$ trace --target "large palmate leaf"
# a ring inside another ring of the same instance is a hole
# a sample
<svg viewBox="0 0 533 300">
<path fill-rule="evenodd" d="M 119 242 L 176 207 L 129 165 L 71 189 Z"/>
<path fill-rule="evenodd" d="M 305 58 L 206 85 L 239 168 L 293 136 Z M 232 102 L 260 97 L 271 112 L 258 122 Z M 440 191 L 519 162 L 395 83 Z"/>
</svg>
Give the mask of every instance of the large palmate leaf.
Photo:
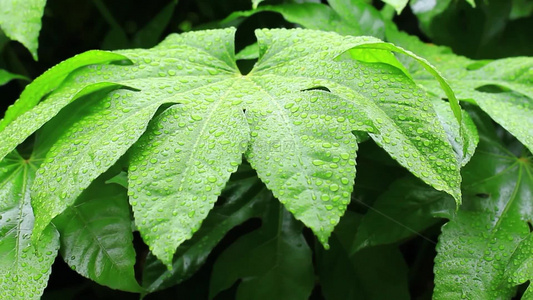
<svg viewBox="0 0 533 300">
<path fill-rule="evenodd" d="M 533 218 L 531 207 L 531 196 L 533 192 L 533 165 L 530 156 L 517 157 L 506 149 L 499 141 L 484 133 L 481 137 L 479 148 L 472 160 L 464 169 L 464 203 L 456 217 L 443 227 L 437 248 L 438 254 L 435 260 L 435 286 L 434 296 L 438 299 L 510 299 L 516 291 L 516 286 L 532 279 L 531 274 L 527 269 L 532 251 L 525 249 L 530 233 L 528 224 Z"/>
<path fill-rule="evenodd" d="M 243 76 L 236 67 L 233 46 L 235 28 L 173 35 L 153 49 L 124 50 L 104 56 L 104 60 L 127 59 L 119 64 L 90 65 L 73 71 L 44 101 L 19 116 L 0 134 L 5 135 L 21 119 L 38 127 L 58 113 L 61 108 L 79 98 L 87 104 L 81 117 L 65 126 L 64 132 L 48 153 L 33 186 L 32 204 L 36 212 L 34 238 L 38 237 L 51 220 L 70 206 L 85 188 L 132 147 L 129 165 L 129 193 L 137 227 L 155 255 L 169 266 L 176 248 L 199 228 L 231 174 L 236 170 L 244 154 L 263 182 L 296 218 L 312 229 L 324 245 L 349 202 L 355 175 L 356 139 L 352 131 L 368 131 L 376 142 L 401 164 L 427 183 L 450 194 L 459 201 L 459 163 L 431 103 L 410 79 L 397 67 L 379 63 L 380 59 L 389 61 L 388 51 L 397 51 L 414 57 L 439 79 L 460 119 L 456 98 L 445 82 L 427 62 L 399 48 L 372 38 L 351 37 L 311 30 L 257 30 L 260 60 L 249 74 Z M 362 48 L 357 52 L 376 51 L 371 63 L 338 56 L 355 47 Z M 7 142 L 15 145 L 32 132 L 27 130 L 20 134 L 6 135 Z M 89 94 L 104 88 L 116 89 L 103 96 L 101 92 Z M 160 114 L 152 120 L 155 113 L 164 104 Z M 37 119 L 33 122 L 28 120 L 32 115 Z"/>
<path fill-rule="evenodd" d="M 290 300 L 308 299 L 314 286 L 314 278 L 311 252 L 301 232 L 302 227 L 289 212 L 279 205 L 270 205 L 265 214 L 263 226 L 259 229 L 243 237 L 234 243 L 219 257 L 215 263 L 210 283 L 210 295 L 211 299 L 221 291 L 231 287 L 237 280 L 242 279 L 237 292 L 236 299 L 285 299 Z"/>
<path fill-rule="evenodd" d="M 0 299 L 40 299 L 41 294 L 47 284 L 52 265 L 59 249 L 59 236 L 55 228 L 51 226 L 47 227 L 43 234 L 41 239 L 33 244 L 30 239 L 34 219 L 30 201 L 30 187 L 35 177 L 35 173 L 40 160 L 33 158 L 27 160 L 23 159 L 18 153 L 14 152 L 0 162 Z"/>
<path fill-rule="evenodd" d="M 30 52 L 35 60 L 37 60 L 38 37 L 41 29 L 41 19 L 43 15 L 46 0 L 2 0 L 0 3 L 0 27 L 10 39 L 18 41 L 24 45 Z"/>
</svg>

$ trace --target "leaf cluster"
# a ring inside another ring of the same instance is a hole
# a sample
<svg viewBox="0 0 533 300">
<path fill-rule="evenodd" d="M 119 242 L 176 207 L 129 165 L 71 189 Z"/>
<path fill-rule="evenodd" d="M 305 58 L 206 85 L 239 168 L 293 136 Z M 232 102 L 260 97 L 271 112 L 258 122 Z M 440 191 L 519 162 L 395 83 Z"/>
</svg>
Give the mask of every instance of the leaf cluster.
<svg viewBox="0 0 533 300">
<path fill-rule="evenodd" d="M 380 6 L 361 0 L 328 0 L 326 5 L 317 1 L 235 1 L 223 9 L 207 1 L 166 1 L 136 31 L 123 25 L 112 4 L 94 0 L 94 8 L 108 26 L 98 46 L 106 50 L 89 50 L 54 65 L 26 86 L 0 122 L 0 299 L 45 299 L 72 294 L 72 299 L 91 292 L 112 295 L 111 290 L 98 291 L 93 283 L 62 289 L 46 288 L 56 256 L 77 273 L 99 285 L 153 299 L 180 296 L 215 299 L 411 299 L 528 299 L 533 298 L 531 237 L 533 218 L 533 59 L 529 55 L 528 42 L 510 40 L 508 31 L 525 34 L 515 22 L 528 22 L 533 12 L 525 1 L 384 1 Z M 8 39 L 20 42 L 37 59 L 37 42 L 46 1 L 10 1 L 0 3 L 0 46 L 10 50 Z M 401 31 L 401 17 L 409 13 L 420 22 L 420 30 L 439 46 L 422 42 L 417 36 Z M 483 19 L 464 33 L 451 32 L 448 27 L 467 11 L 468 21 Z M 29 80 L 29 72 L 0 69 L 0 85 L 15 79 Z M 491 51 L 489 46 L 505 42 L 505 50 Z M 186 14 L 178 13 L 180 7 L 190 8 Z"/>
</svg>

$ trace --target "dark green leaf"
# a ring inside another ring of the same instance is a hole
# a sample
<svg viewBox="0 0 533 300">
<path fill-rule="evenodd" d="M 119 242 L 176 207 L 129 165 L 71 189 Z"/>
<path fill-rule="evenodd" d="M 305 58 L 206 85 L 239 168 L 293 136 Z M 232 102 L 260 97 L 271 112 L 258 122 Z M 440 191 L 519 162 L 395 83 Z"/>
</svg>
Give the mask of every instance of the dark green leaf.
<svg viewBox="0 0 533 300">
<path fill-rule="evenodd" d="M 396 181 L 391 185 L 387 191 L 380 196 L 371 209 L 365 214 L 357 231 L 356 239 L 349 253 L 353 253 L 366 247 L 394 243 L 404 239 L 416 235 L 424 236 L 420 232 L 429 227 L 439 222 L 439 218 L 451 218 L 455 210 L 455 204 L 452 198 L 445 193 L 437 191 L 413 177 L 407 177 Z"/>
<path fill-rule="evenodd" d="M 410 299 L 407 280 L 407 267 L 399 250 L 394 246 L 382 246 L 363 250 L 353 255 L 349 256 L 350 247 L 354 241 L 354 233 L 357 229 L 359 221 L 359 216 L 349 211 L 343 217 L 334 232 L 329 250 L 316 249 L 317 270 L 322 292 L 327 300 L 337 300 L 366 299 L 370 300 L 393 299 Z"/>
<path fill-rule="evenodd" d="M 61 238 L 61 253 L 65 261 L 78 273 L 98 283 L 113 288 L 133 292 L 138 292 L 142 290 L 136 281 L 133 267 L 135 263 L 135 253 L 132 242 L 133 238 L 130 211 L 127 199 L 126 190 L 121 186 L 113 184 L 105 184 L 103 179 L 98 179 L 86 190 L 82 193 L 75 203 L 54 219 L 53 223 L 59 231 Z"/>
<path fill-rule="evenodd" d="M 311 252 L 301 232 L 302 226 L 294 219 L 292 215 L 281 206 L 272 204 L 263 221 L 263 227 L 245 236 L 238 240 L 222 253 L 215 263 L 210 284 L 210 298 L 233 285 L 235 281 L 242 279 L 237 291 L 236 299 L 254 299 L 305 300 L 309 298 L 314 285 L 314 279 Z"/>
</svg>

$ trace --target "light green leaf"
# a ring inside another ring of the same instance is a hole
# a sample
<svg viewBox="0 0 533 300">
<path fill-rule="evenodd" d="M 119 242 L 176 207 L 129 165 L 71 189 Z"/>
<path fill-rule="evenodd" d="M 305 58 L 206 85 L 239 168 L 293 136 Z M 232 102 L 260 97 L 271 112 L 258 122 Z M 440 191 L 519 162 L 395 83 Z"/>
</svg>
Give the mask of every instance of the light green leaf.
<svg viewBox="0 0 533 300">
<path fill-rule="evenodd" d="M 492 62 L 484 63 L 482 67 L 472 70 L 467 70 L 463 68 L 445 70 L 445 74 L 449 73 L 448 78 L 454 78 L 450 82 L 456 92 L 458 98 L 475 103 L 503 127 L 510 132 L 529 149 L 533 150 L 533 113 L 533 78 L 533 58 L 525 57 L 496 60 Z M 437 88 L 433 79 L 415 79 L 432 92 L 438 94 Z"/>
<path fill-rule="evenodd" d="M 232 84 L 228 81 L 226 85 L 220 85 L 207 96 L 213 98 L 214 102 L 207 101 L 203 102 L 191 100 L 191 104 L 187 106 L 175 106 L 167 110 L 158 117 L 148 129 L 150 133 L 139 141 L 139 147 L 133 150 L 129 173 L 130 200 L 139 230 L 153 254 L 169 265 L 176 248 L 196 231 L 211 209 L 229 177 L 241 163 L 243 153 L 249 140 L 249 131 L 244 114 L 240 108 L 231 105 L 232 94 L 226 92 L 231 89 Z M 199 179 L 195 174 L 203 174 Z M 235 89 L 234 92 L 247 92 Z M 177 194 L 181 195 L 176 199 Z"/>
<path fill-rule="evenodd" d="M 256 9 L 260 3 L 264 1 L 265 0 L 252 0 L 252 5 L 253 9 Z"/>
<path fill-rule="evenodd" d="M 290 213 L 281 206 L 271 205 L 266 213 L 261 228 L 243 237 L 235 242 L 219 256 L 214 266 L 210 282 L 210 299 L 214 298 L 218 293 L 232 286 L 237 280 L 242 279 L 237 290 L 236 299 L 261 299 L 300 300 L 308 299 L 314 286 L 314 278 L 311 252 L 301 232 L 302 227 L 293 217 Z"/>
<path fill-rule="evenodd" d="M 409 1 L 410 0 L 381 0 L 384 2 L 389 5 L 391 5 L 395 9 L 398 14 L 400 14 L 405 7 Z"/>
<path fill-rule="evenodd" d="M 463 116 L 461 125 L 458 124 L 453 114 L 449 109 L 449 105 L 440 99 L 435 97 L 432 102 L 438 117 L 446 132 L 450 143 L 452 146 L 457 156 L 457 160 L 461 162 L 461 166 L 465 166 L 474 154 L 479 141 L 479 137 L 476 126 L 468 114 L 463 111 L 462 116 Z"/>
<path fill-rule="evenodd" d="M 78 273 L 100 284 L 116 289 L 132 292 L 139 292 L 143 289 L 136 283 L 134 271 L 135 254 L 131 224 L 130 210 L 128 205 L 126 190 L 118 185 L 112 184 L 105 184 L 103 179 L 98 179 L 86 190 L 80 196 L 74 204 L 54 219 L 53 223 L 61 235 L 61 254 L 66 263 Z"/>
<path fill-rule="evenodd" d="M 455 55 L 447 48 L 424 44 L 417 38 L 398 31 L 393 26 L 387 26 L 387 38 L 392 41 L 423 56 L 440 70 L 455 92 L 458 99 L 477 104 L 497 122 L 512 134 L 529 149 L 533 150 L 533 101 L 533 57 L 520 57 L 508 58 L 491 61 L 476 61 L 460 56 Z M 448 97 L 442 93 L 437 81 L 427 75 L 413 59 L 401 60 L 412 75 L 416 82 L 421 84 L 428 92 L 441 98 Z"/>
<path fill-rule="evenodd" d="M 80 85 L 76 86 L 72 81 L 68 81 L 72 86 L 64 87 L 51 96 L 39 105 L 38 105 L 42 98 L 52 91 L 56 90 L 67 77 L 72 72 L 78 68 L 93 64 L 100 64 L 127 59 L 123 56 L 118 54 L 102 51 L 93 50 L 73 57 L 53 67 L 44 73 L 27 86 L 21 94 L 20 98 L 11 106 L 7 110 L 4 117 L 0 122 L 0 138 L 5 141 L 0 148 L 0 159 L 12 151 L 17 144 L 21 142 L 54 116 L 65 106 L 70 102 L 72 96 L 78 93 L 87 86 Z M 59 97 L 67 98 L 70 101 L 57 101 Z M 5 128 L 12 123 L 9 129 Z"/>
<path fill-rule="evenodd" d="M 516 262 L 520 262 L 520 256 L 527 253 L 518 254 L 517 250 L 522 240 L 531 235 L 527 222 L 532 220 L 531 199 L 533 192 L 533 172 L 531 157 L 516 157 L 506 149 L 496 140 L 482 134 L 477 153 L 463 170 L 464 182 L 464 203 L 456 217 L 444 226 L 437 247 L 438 254 L 435 260 L 435 286 L 434 297 L 440 299 L 509 299 L 514 295 L 517 285 L 532 277 L 511 280 L 507 275 L 506 268 L 515 268 L 509 263 L 513 253 L 517 253 Z"/>
<path fill-rule="evenodd" d="M 41 27 L 41 21 L 46 3 L 46 0 L 2 0 L 0 3 L 0 27 L 10 39 L 18 41 L 24 45 L 30 52 L 36 61 L 38 58 L 37 52 L 38 44 L 38 38 Z"/>
<path fill-rule="evenodd" d="M 205 262 L 213 249 L 226 233 L 236 226 L 253 217 L 258 217 L 264 212 L 265 204 L 273 201 L 271 194 L 259 180 L 249 165 L 243 163 L 233 175 L 221 196 L 223 204 L 212 209 L 199 229 L 190 240 L 183 243 L 176 251 L 170 270 L 153 255 L 149 254 L 146 261 L 146 265 L 143 271 L 143 286 L 150 292 L 167 288 L 182 282 L 194 274 Z"/>
<path fill-rule="evenodd" d="M 0 69 L 0 86 L 1 86 L 5 84 L 14 79 L 20 79 L 28 81 L 30 80 L 26 77 L 22 75 L 11 73 L 7 71 L 6 70 Z"/>
<path fill-rule="evenodd" d="M 412 177 L 408 177 L 397 180 L 393 183 L 386 192 L 381 195 L 376 201 L 370 210 L 365 214 L 357 231 L 350 253 L 354 253 L 366 247 L 394 243 L 418 234 L 427 228 L 439 222 L 439 218 L 451 218 L 455 210 L 455 204 L 452 198 L 448 195 L 442 192 L 437 191 Z"/>
<path fill-rule="evenodd" d="M 235 58 L 238 60 L 255 59 L 257 59 L 259 55 L 259 49 L 257 43 L 256 43 L 249 45 L 236 54 Z"/>
<path fill-rule="evenodd" d="M 530 284 L 533 279 L 533 233 L 530 233 L 525 239 L 521 241 L 516 250 L 512 255 L 507 270 L 506 268 L 507 276 L 512 279 L 512 284 L 517 285 L 524 284 L 528 279 L 530 283 L 527 289 L 521 299 L 525 300 L 532 299 L 533 295 L 533 286 Z"/>
<path fill-rule="evenodd" d="M 90 101 L 80 118 L 65 128 L 65 132 L 48 153 L 33 186 L 33 205 L 37 215 L 34 236 L 38 236 L 54 217 L 66 209 L 92 181 L 109 168 L 133 145 L 129 173 L 130 200 L 138 227 L 154 253 L 168 265 L 176 248 L 197 230 L 231 174 L 240 163 L 243 152 L 266 185 L 283 204 L 327 245 L 327 239 L 349 202 L 355 175 L 356 139 L 351 131 L 370 131 L 373 139 L 401 164 L 427 183 L 452 195 L 459 201 L 459 163 L 430 102 L 422 91 L 399 69 L 379 62 L 367 63 L 344 58 L 340 55 L 357 46 L 407 52 L 373 38 L 352 37 L 312 30 L 257 30 L 260 59 L 250 74 L 241 75 L 236 66 L 233 46 L 234 28 L 172 35 L 155 48 L 117 51 L 131 61 L 132 65 L 101 65 L 79 68 L 45 103 L 70 103 L 73 97 L 85 96 L 84 101 Z M 119 86 L 132 87 L 112 91 L 104 97 L 99 90 Z M 160 114 L 146 131 L 148 123 L 163 103 Z"/>
<path fill-rule="evenodd" d="M 0 298 L 5 299 L 23 300 L 32 299 L 39 299 L 48 281 L 52 265 L 59 249 L 59 236 L 55 228 L 48 226 L 44 231 L 40 240 L 32 244 L 30 237 L 34 219 L 30 201 L 30 187 L 35 175 L 39 160 L 35 158 L 24 159 L 15 151 L 0 162 Z"/>
</svg>

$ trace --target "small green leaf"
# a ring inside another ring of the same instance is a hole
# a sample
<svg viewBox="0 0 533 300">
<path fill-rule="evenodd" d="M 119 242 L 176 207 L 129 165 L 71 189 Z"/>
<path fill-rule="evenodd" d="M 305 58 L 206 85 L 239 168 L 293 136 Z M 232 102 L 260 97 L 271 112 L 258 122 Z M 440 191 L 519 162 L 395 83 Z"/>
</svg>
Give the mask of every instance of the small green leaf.
<svg viewBox="0 0 533 300">
<path fill-rule="evenodd" d="M 374 204 L 372 208 L 364 216 L 359 227 L 352 247 L 349 253 L 354 253 L 366 247 L 394 243 L 418 234 L 427 228 L 439 222 L 439 218 L 452 218 L 455 210 L 455 204 L 452 198 L 448 195 L 442 192 L 437 191 L 413 177 L 407 177 L 398 180 L 393 183 L 386 192 L 381 195 Z"/>
<path fill-rule="evenodd" d="M 34 219 L 30 201 L 30 188 L 39 161 L 32 158 L 25 160 L 15 151 L 0 162 L 0 215 L 0 299 L 39 299 L 48 281 L 52 265 L 59 249 L 59 236 L 55 228 L 48 226 L 44 231 L 40 240 L 32 244 L 30 237 Z"/>
<path fill-rule="evenodd" d="M 252 217 L 259 217 L 263 212 L 265 202 L 272 202 L 271 194 L 258 179 L 249 165 L 243 164 L 232 176 L 222 195 L 225 203 L 221 206 L 216 206 L 209 214 L 203 222 L 200 228 L 191 239 L 183 243 L 176 251 L 170 270 L 154 256 L 150 254 L 147 258 L 146 266 L 143 271 L 143 286 L 150 292 L 164 289 L 182 282 L 191 276 L 204 264 L 212 250 L 228 231 Z"/>
<path fill-rule="evenodd" d="M 252 0 L 252 5 L 253 9 L 256 9 L 260 3 L 264 1 L 265 0 Z"/>
<path fill-rule="evenodd" d="M 384 2 L 389 5 L 390 5 L 395 9 L 398 14 L 400 14 L 405 7 L 409 1 L 410 0 L 381 0 Z"/>
<path fill-rule="evenodd" d="M 132 292 L 139 292 L 143 289 L 137 283 L 134 272 L 135 254 L 131 224 L 130 210 L 128 205 L 126 190 L 118 185 L 110 184 L 105 184 L 103 180 L 98 179 L 86 190 L 79 197 L 74 204 L 54 219 L 53 223 L 61 235 L 61 254 L 66 263 L 78 273 L 100 284 L 116 289 Z"/>
<path fill-rule="evenodd" d="M 261 228 L 243 237 L 235 242 L 221 254 L 215 263 L 210 282 L 210 300 L 222 291 L 232 286 L 237 280 L 242 279 L 237 290 L 236 299 L 270 299 L 291 300 L 308 299 L 314 286 L 314 278 L 311 252 L 301 232 L 302 226 L 280 205 L 271 205 L 266 213 Z"/>
<path fill-rule="evenodd" d="M 46 0 L 2 0 L 0 3 L 0 27 L 10 39 L 18 41 L 24 45 L 30 52 L 35 60 L 38 60 L 37 50 L 39 33 L 41 29 L 41 19 L 44 12 L 44 8 L 46 4 Z"/>
<path fill-rule="evenodd" d="M 238 60 L 255 59 L 259 58 L 259 50 L 258 45 L 259 44 L 256 43 L 249 45 L 236 54 L 235 58 Z"/>
<path fill-rule="evenodd" d="M 14 79 L 19 79 L 28 81 L 30 80 L 26 77 L 22 75 L 14 74 L 2 69 L 0 69 L 0 86 L 1 86 L 8 83 L 10 81 Z"/>
</svg>

